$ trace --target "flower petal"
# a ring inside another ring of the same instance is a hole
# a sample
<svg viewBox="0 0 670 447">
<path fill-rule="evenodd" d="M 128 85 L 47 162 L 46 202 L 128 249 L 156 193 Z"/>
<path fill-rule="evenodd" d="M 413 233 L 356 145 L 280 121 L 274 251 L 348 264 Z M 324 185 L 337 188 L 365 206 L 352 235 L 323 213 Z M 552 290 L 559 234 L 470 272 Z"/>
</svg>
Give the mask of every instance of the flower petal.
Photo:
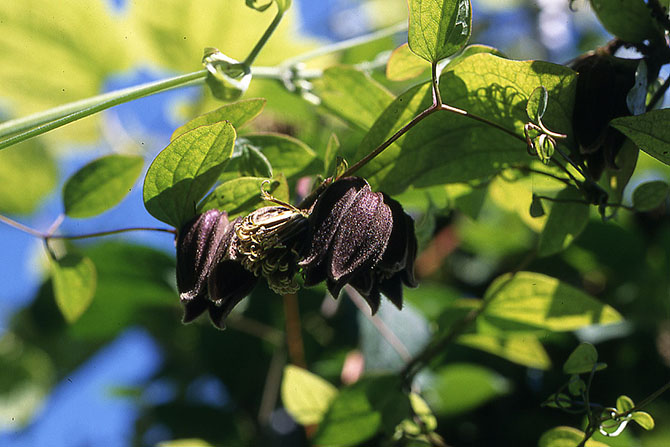
<svg viewBox="0 0 670 447">
<path fill-rule="evenodd" d="M 216 264 L 211 273 L 208 282 L 209 298 L 211 302 L 210 308 L 210 316 L 214 324 L 221 329 L 225 328 L 224 320 L 236 305 L 252 291 L 258 279 L 255 275 L 247 270 L 238 261 L 228 260 L 224 259 Z"/>
</svg>

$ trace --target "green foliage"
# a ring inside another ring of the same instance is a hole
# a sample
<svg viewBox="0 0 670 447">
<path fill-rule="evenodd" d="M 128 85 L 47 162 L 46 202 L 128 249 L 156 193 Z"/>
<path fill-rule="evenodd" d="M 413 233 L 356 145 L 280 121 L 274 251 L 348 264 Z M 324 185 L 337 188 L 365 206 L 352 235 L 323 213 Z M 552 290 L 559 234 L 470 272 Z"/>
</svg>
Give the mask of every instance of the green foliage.
<svg viewBox="0 0 670 447">
<path fill-rule="evenodd" d="M 670 164 L 670 131 L 668 125 L 670 118 L 670 110 L 666 109 L 654 110 L 641 115 L 636 116 L 616 118 L 612 121 L 611 125 L 623 133 L 635 143 L 639 149 L 645 152 L 665 164 Z"/>
<path fill-rule="evenodd" d="M 604 369 L 607 365 L 601 363 L 597 363 L 598 355 L 594 346 L 589 343 L 581 343 L 570 355 L 563 366 L 563 372 L 566 374 L 581 374 L 590 373 L 593 371 Z"/>
<path fill-rule="evenodd" d="M 562 426 L 560 427 L 556 427 L 544 433 L 538 443 L 538 447 L 575 447 L 584 439 L 584 432 L 571 427 Z M 588 440 L 584 445 L 587 447 L 608 447 L 608 445 L 594 440 Z"/>
<path fill-rule="evenodd" d="M 662 181 L 654 181 L 641 184 L 633 191 L 633 207 L 639 211 L 649 211 L 655 209 L 663 203 L 667 197 L 670 190 L 670 188 L 666 182 Z"/>
<path fill-rule="evenodd" d="M 203 212 L 215 208 L 225 210 L 228 212 L 230 218 L 234 218 L 246 214 L 259 207 L 263 204 L 263 200 L 260 195 L 261 190 L 273 193 L 281 186 L 282 180 L 284 184 L 286 179 L 273 179 L 254 177 L 239 177 L 222 183 L 218 186 L 206 197 L 203 200 L 199 206 L 198 212 Z M 269 182 L 267 186 L 263 186 L 263 182 Z M 282 199 L 284 197 L 276 197 Z"/>
<path fill-rule="evenodd" d="M 263 98 L 255 98 L 253 99 L 247 99 L 224 105 L 212 111 L 201 115 L 189 121 L 175 130 L 172 135 L 171 140 L 175 139 L 183 134 L 200 126 L 207 125 L 211 125 L 226 120 L 236 129 L 238 129 L 258 116 L 264 108 L 267 101 Z"/>
<path fill-rule="evenodd" d="M 549 256 L 557 253 L 565 249 L 579 236 L 586 226 L 589 218 L 589 208 L 587 204 L 580 203 L 581 197 L 578 191 L 574 188 L 568 187 L 559 192 L 555 198 L 556 202 L 551 202 L 551 208 L 538 242 L 538 256 Z"/>
<path fill-rule="evenodd" d="M 67 321 L 71 323 L 79 319 L 89 306 L 94 296 L 96 288 L 96 271 L 94 263 L 88 258 L 77 254 L 68 254 L 59 259 L 51 259 L 51 272 L 53 280 L 54 295 L 57 304 L 60 310 Z"/>
<path fill-rule="evenodd" d="M 214 184 L 231 156 L 236 136 L 234 127 L 226 121 L 198 127 L 185 133 L 171 142 L 152 162 L 144 181 L 144 201 L 148 212 L 158 219 L 175 227 L 179 228 L 195 215 L 196 207 L 201 198 Z"/>
<path fill-rule="evenodd" d="M 612 34 L 628 42 L 637 43 L 649 39 L 660 38 L 660 31 L 655 22 L 650 11 L 646 6 L 644 0 L 618 0 L 614 1 L 600 0 L 590 0 L 590 3 L 603 26 Z"/>
<path fill-rule="evenodd" d="M 93 161 L 82 168 L 67 180 L 63 189 L 63 200 L 65 212 L 69 217 L 82 218 L 90 217 L 101 213 L 118 204 L 132 188 L 140 175 L 143 165 L 142 157 L 116 154 L 103 157 Z"/>
<path fill-rule="evenodd" d="M 537 61 L 529 62 L 511 61 L 489 54 L 475 54 L 448 66 L 440 77 L 440 85 L 443 101 L 451 105 L 485 117 L 517 134 L 515 138 L 494 128 L 445 112 L 435 113 L 422 121 L 364 167 L 361 172 L 371 184 L 392 194 L 400 193 L 411 184 L 420 187 L 439 184 L 470 181 L 496 174 L 509 164 L 529 164 L 531 160 L 524 147 L 523 126 L 527 119 L 526 104 L 534 89 L 542 85 L 548 90 L 549 100 L 544 122 L 550 129 L 569 134 L 571 109 L 574 99 L 574 73 L 565 67 Z M 401 95 L 381 114 L 360 145 L 355 158 L 359 159 L 386 140 L 432 102 L 430 84 L 424 84 L 410 89 Z"/>
<path fill-rule="evenodd" d="M 322 420 L 330 404 L 337 395 L 337 390 L 334 386 L 317 376 L 301 368 L 291 365 L 287 365 L 284 370 L 284 375 L 281 390 L 282 401 L 286 409 L 295 421 L 303 425 L 319 424 Z"/>
<path fill-rule="evenodd" d="M 44 146 L 34 140 L 20 144 L 11 149 L 0 151 L 0 212 L 11 214 L 29 214 L 35 211 L 42 201 L 56 185 L 57 177 L 57 171 L 56 164 L 53 158 Z M 21 191 L 20 196 L 15 193 Z"/>
<path fill-rule="evenodd" d="M 472 8 L 469 0 L 408 0 L 409 6 L 409 20 L 408 41 L 410 49 L 416 54 L 426 60 L 433 63 L 450 56 L 464 47 L 469 39 L 472 31 Z"/>
</svg>

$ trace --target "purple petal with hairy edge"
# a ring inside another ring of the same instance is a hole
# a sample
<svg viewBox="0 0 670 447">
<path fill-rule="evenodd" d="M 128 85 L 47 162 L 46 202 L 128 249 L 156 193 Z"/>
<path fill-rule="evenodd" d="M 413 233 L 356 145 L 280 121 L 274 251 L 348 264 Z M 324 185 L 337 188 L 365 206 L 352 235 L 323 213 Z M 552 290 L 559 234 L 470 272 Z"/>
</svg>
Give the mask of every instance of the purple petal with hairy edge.
<svg viewBox="0 0 670 447">
<path fill-rule="evenodd" d="M 222 260 L 216 264 L 211 273 L 208 283 L 209 296 L 211 301 L 209 309 L 212 322 L 221 329 L 225 328 L 225 319 L 235 306 L 252 291 L 258 280 L 258 278 L 246 269 L 238 262 L 231 260 Z"/>
</svg>

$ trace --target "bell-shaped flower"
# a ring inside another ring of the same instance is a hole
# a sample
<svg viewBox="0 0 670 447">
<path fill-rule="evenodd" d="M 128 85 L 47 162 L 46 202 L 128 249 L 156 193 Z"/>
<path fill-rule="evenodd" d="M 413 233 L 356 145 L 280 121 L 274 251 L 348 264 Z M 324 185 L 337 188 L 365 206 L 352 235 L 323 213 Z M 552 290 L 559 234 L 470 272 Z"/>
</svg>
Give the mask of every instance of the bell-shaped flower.
<svg viewBox="0 0 670 447">
<path fill-rule="evenodd" d="M 331 294 L 336 298 L 344 285 L 350 284 L 366 299 L 374 314 L 380 305 L 380 293 L 384 293 L 398 308 L 402 308 L 402 283 L 412 287 L 416 285 L 413 271 L 417 248 L 413 220 L 403 210 L 399 203 L 385 194 L 372 192 L 366 180 L 356 177 L 348 177 L 336 181 L 329 185 L 313 204 L 309 218 L 309 236 L 307 252 L 300 264 L 303 270 L 305 285 L 310 286 L 325 280 Z"/>
</svg>

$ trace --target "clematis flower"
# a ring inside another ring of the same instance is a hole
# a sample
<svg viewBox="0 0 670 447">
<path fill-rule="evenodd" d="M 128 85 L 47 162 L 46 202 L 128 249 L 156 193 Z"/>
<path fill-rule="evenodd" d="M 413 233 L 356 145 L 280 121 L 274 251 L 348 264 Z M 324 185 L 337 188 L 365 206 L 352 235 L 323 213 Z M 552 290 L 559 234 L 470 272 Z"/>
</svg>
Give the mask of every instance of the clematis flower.
<svg viewBox="0 0 670 447">
<path fill-rule="evenodd" d="M 402 283 L 415 288 L 416 284 L 413 270 L 417 247 L 413 221 L 403 210 L 400 204 L 383 193 L 374 193 L 365 179 L 355 177 L 348 177 L 336 181 L 329 185 L 312 206 L 309 218 L 309 242 L 306 254 L 299 264 L 302 268 L 305 285 L 309 286 L 325 281 L 331 294 L 337 298 L 344 285 L 350 284 L 364 297 L 370 306 L 373 314 L 378 310 L 380 303 L 380 293 L 384 293 L 398 308 L 402 308 Z"/>
<path fill-rule="evenodd" d="M 224 320 L 234 306 L 252 290 L 257 281 L 257 277 L 243 267 L 234 257 L 235 226 L 240 220 L 229 221 L 225 212 L 214 209 L 198 216 L 188 223 L 179 231 L 177 239 L 177 284 L 181 301 L 185 309 L 183 322 L 190 322 L 207 310 L 211 320 L 219 328 L 225 328 Z"/>
</svg>

